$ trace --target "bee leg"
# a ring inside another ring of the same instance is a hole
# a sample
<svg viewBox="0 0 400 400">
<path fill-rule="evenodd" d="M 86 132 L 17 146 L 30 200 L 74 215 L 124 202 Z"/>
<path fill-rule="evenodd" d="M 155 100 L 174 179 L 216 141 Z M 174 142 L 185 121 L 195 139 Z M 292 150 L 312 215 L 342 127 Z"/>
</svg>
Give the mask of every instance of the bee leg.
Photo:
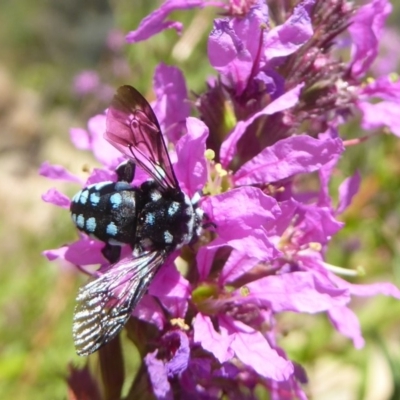
<svg viewBox="0 0 400 400">
<path fill-rule="evenodd" d="M 112 264 L 116 263 L 119 259 L 121 254 L 121 247 L 116 245 L 112 245 L 108 243 L 107 242 L 101 251 L 104 257 Z"/>
<path fill-rule="evenodd" d="M 116 168 L 116 173 L 118 177 L 118 181 L 122 181 L 130 183 L 132 182 L 134 178 L 136 165 L 135 165 L 132 161 L 128 160 L 123 162 Z"/>
</svg>

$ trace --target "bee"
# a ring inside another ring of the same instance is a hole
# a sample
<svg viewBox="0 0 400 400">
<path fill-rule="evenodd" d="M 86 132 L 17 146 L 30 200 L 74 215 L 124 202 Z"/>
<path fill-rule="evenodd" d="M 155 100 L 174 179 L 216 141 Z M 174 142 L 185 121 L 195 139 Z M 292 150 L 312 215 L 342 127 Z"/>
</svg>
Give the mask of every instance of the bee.
<svg viewBox="0 0 400 400">
<path fill-rule="evenodd" d="M 196 195 L 191 199 L 181 189 L 173 169 L 159 123 L 150 105 L 142 95 L 133 87 L 126 85 L 118 89 L 107 112 L 105 138 L 126 156 L 127 160 L 116 169 L 117 182 L 110 181 L 93 184 L 84 188 L 73 197 L 70 208 L 72 220 L 79 230 L 104 242 L 103 255 L 111 264 L 106 272 L 88 283 L 79 289 L 73 322 L 73 338 L 77 354 L 83 356 L 93 353 L 117 335 L 125 325 L 133 310 L 140 301 L 157 272 L 172 252 L 196 240 L 201 233 L 203 216 L 203 212 L 198 205 L 200 196 Z M 146 181 L 139 186 L 132 186 L 136 165 L 147 172 L 152 179 Z M 126 257 L 120 258 L 123 245 L 129 245 L 133 251 Z"/>
</svg>

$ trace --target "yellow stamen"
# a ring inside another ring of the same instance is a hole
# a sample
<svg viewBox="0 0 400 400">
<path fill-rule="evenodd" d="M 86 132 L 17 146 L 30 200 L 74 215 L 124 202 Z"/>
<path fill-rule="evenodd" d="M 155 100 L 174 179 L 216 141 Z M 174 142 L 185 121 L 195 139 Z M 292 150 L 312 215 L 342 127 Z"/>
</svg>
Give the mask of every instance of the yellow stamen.
<svg viewBox="0 0 400 400">
<path fill-rule="evenodd" d="M 207 160 L 212 161 L 215 157 L 215 152 L 211 149 L 206 149 L 205 153 L 204 155 Z"/>
<path fill-rule="evenodd" d="M 227 171 L 223 169 L 222 165 L 220 163 L 216 163 L 218 164 L 215 164 L 215 171 L 217 172 L 218 176 L 223 177 L 227 175 Z"/>
<path fill-rule="evenodd" d="M 318 252 L 321 251 L 322 247 L 322 245 L 320 243 L 316 242 L 312 242 L 308 244 L 310 249 Z"/>
<path fill-rule="evenodd" d="M 188 331 L 190 328 L 185 322 L 182 318 L 174 318 L 170 320 L 170 322 L 172 326 L 176 326 L 185 331 Z"/>
</svg>

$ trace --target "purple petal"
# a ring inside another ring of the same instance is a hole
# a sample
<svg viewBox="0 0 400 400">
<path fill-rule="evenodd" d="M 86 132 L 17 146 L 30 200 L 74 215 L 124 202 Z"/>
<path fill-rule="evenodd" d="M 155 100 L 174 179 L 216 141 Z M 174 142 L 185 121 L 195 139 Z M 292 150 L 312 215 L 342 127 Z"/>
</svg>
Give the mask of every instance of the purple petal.
<svg viewBox="0 0 400 400">
<path fill-rule="evenodd" d="M 166 0 L 160 7 L 142 20 L 137 29 L 128 33 L 125 40 L 129 43 L 134 43 L 145 40 L 167 29 L 174 29 L 180 34 L 182 30 L 182 24 L 175 21 L 166 20 L 169 14 L 175 11 L 180 10 L 191 9 L 197 7 L 202 8 L 207 5 L 222 6 L 224 5 L 222 3 L 214 2 L 206 2 L 203 0 Z"/>
<path fill-rule="evenodd" d="M 253 300 L 263 302 L 275 312 L 290 311 L 310 313 L 316 313 L 329 310 L 334 307 L 338 307 L 346 305 L 350 300 L 350 295 L 349 290 L 342 288 L 337 288 L 335 284 L 330 282 L 325 279 L 319 279 L 318 275 L 312 272 L 295 272 L 266 277 L 250 283 L 246 285 L 251 293 L 245 299 L 251 301 Z"/>
<path fill-rule="evenodd" d="M 391 283 L 380 282 L 368 284 L 354 284 L 350 283 L 335 275 L 333 275 L 331 279 L 334 281 L 337 286 L 347 289 L 353 295 L 365 297 L 380 295 L 390 296 L 400 300 L 400 290 L 396 286 Z"/>
<path fill-rule="evenodd" d="M 248 85 L 248 80 L 256 65 L 262 64 L 262 54 L 260 59 L 259 49 L 266 36 L 266 30 L 260 27 L 268 24 L 268 7 L 263 1 L 258 1 L 253 4 L 248 12 L 241 17 L 228 19 L 228 18 L 214 20 L 214 27 L 210 35 L 208 43 L 208 55 L 212 66 L 221 74 L 223 82 L 234 89 L 238 97 Z M 261 39 L 261 34 L 264 39 Z"/>
<path fill-rule="evenodd" d="M 363 76 L 377 56 L 379 42 L 386 19 L 392 9 L 391 4 L 386 0 L 373 0 L 373 1 L 359 8 L 354 16 L 348 29 L 353 40 L 352 57 L 352 64 L 351 69 L 353 77 Z"/>
<path fill-rule="evenodd" d="M 293 372 L 293 363 L 280 356 L 276 350 L 271 348 L 265 337 L 259 332 L 241 322 L 232 320 L 228 317 L 223 318 L 219 318 L 220 322 L 220 327 L 224 327 L 234 335 L 234 340 L 232 341 L 231 348 L 235 353 L 239 360 L 253 369 L 262 376 L 277 381 L 282 381 L 288 379 Z"/>
<path fill-rule="evenodd" d="M 191 292 L 188 292 L 188 297 L 178 297 L 162 296 L 158 296 L 158 298 L 161 303 L 163 307 L 163 312 L 167 311 L 169 318 L 179 318 L 184 319 L 188 310 L 189 304 L 187 300 L 190 296 Z"/>
<path fill-rule="evenodd" d="M 81 128 L 72 128 L 70 131 L 71 140 L 78 149 L 87 150 L 91 150 L 99 162 L 113 169 L 123 160 L 121 153 L 117 150 L 104 139 L 105 127 L 106 129 L 105 114 L 98 114 L 88 120 L 88 129 L 89 133 L 85 130 Z"/>
<path fill-rule="evenodd" d="M 353 342 L 354 347 L 358 349 L 362 348 L 364 346 L 365 342 L 362 336 L 361 331 L 360 325 L 357 317 L 352 310 L 346 307 L 335 307 L 330 309 L 328 313 L 330 319 L 336 330 L 345 336 L 350 338 Z"/>
<path fill-rule="evenodd" d="M 50 179 L 65 181 L 72 182 L 76 182 L 82 185 L 82 181 L 76 176 L 72 174 L 68 171 L 62 166 L 58 165 L 52 165 L 48 162 L 43 162 L 39 169 L 39 173 L 40 175 Z"/>
<path fill-rule="evenodd" d="M 376 283 L 359 285 L 353 284 L 349 284 L 349 289 L 353 295 L 362 296 L 374 296 L 379 294 L 381 295 L 390 296 L 400 300 L 400 290 L 396 286 L 391 283 L 386 283 Z"/>
<path fill-rule="evenodd" d="M 164 64 L 160 64 L 156 69 L 153 84 L 157 99 L 153 108 L 164 133 L 173 144 L 181 137 L 184 130 L 184 124 L 187 118 L 190 114 L 190 105 L 185 80 L 181 70 L 172 66 L 168 66 Z"/>
<path fill-rule="evenodd" d="M 104 247 L 104 243 L 93 239 L 86 238 L 77 241 L 69 245 L 67 250 L 65 254 L 65 259 L 70 262 L 77 265 L 87 265 L 100 264 L 105 262 L 104 258 L 101 252 L 102 248 Z"/>
<path fill-rule="evenodd" d="M 210 272 L 216 251 L 218 250 L 218 246 L 214 247 L 210 246 L 204 246 L 199 248 L 196 258 L 196 262 L 199 274 L 199 281 L 205 281 L 208 276 Z"/>
<path fill-rule="evenodd" d="M 294 8 L 293 13 L 286 21 L 284 24 L 270 30 L 267 35 L 265 46 L 266 49 L 265 54 L 266 58 L 269 59 L 290 55 L 294 52 L 313 36 L 313 31 L 312 22 L 310 17 L 310 13 L 316 0 L 305 0 Z"/>
<path fill-rule="evenodd" d="M 164 310 L 162 309 L 158 300 L 151 296 L 145 295 L 134 310 L 132 314 L 138 318 L 144 321 L 152 324 L 156 326 L 160 331 L 164 329 L 164 327 L 167 322 L 165 317 Z"/>
<path fill-rule="evenodd" d="M 260 189 L 253 187 L 243 187 L 234 189 L 219 195 L 209 197 L 202 203 L 202 207 L 208 216 L 217 226 L 218 233 L 221 237 L 234 239 L 243 237 L 243 232 L 250 232 L 261 227 L 265 224 L 272 224 L 281 212 L 278 204 L 275 199 L 264 194 Z"/>
<path fill-rule="evenodd" d="M 337 208 L 336 213 L 339 214 L 343 213 L 351 203 L 353 198 L 357 193 L 359 189 L 360 185 L 361 179 L 359 172 L 357 170 L 354 175 L 348 178 L 343 181 L 339 188 L 339 203 Z"/>
<path fill-rule="evenodd" d="M 91 147 L 94 155 L 98 161 L 107 166 L 111 168 L 115 168 L 124 159 L 119 151 L 112 146 L 104 137 L 106 129 L 106 114 L 99 114 L 89 119 L 88 124 L 88 128 L 91 138 Z"/>
<path fill-rule="evenodd" d="M 95 168 L 87 180 L 85 186 L 91 185 L 91 184 L 109 181 L 116 181 L 116 175 L 114 171 L 96 168 Z"/>
<path fill-rule="evenodd" d="M 44 201 L 55 205 L 66 209 L 69 209 L 70 205 L 70 199 L 66 196 L 54 188 L 50 188 L 46 193 L 42 195 L 42 200 Z"/>
<path fill-rule="evenodd" d="M 255 120 L 261 116 L 266 115 L 271 115 L 280 111 L 282 111 L 292 107 L 298 102 L 300 91 L 304 84 L 300 84 L 275 100 L 260 111 L 254 114 L 252 117 L 245 121 L 239 121 L 234 129 L 228 137 L 222 144 L 220 152 L 221 163 L 226 169 L 232 159 L 236 151 L 236 147 L 239 140 L 245 132 L 248 126 Z"/>
<path fill-rule="evenodd" d="M 237 366 L 232 363 L 226 362 L 217 369 L 214 369 L 213 373 L 213 377 L 215 377 L 227 379 L 234 380 L 239 377 L 240 373 L 244 371 L 240 369 L 240 366 Z M 237 397 L 234 398 L 237 399 Z M 253 397 L 250 398 L 253 399 Z"/>
<path fill-rule="evenodd" d="M 361 111 L 363 113 L 362 126 L 365 129 L 373 129 L 380 128 L 384 126 L 388 127 L 392 133 L 399 137 L 400 137 L 400 121 L 399 117 L 400 111 L 400 103 L 389 101 L 382 101 L 378 103 L 374 104 L 366 102 L 358 102 L 358 107 Z"/>
<path fill-rule="evenodd" d="M 243 250 L 241 251 L 234 249 L 230 254 L 223 268 L 219 277 L 219 284 L 222 286 L 227 285 L 250 270 L 256 265 L 261 261 L 259 260 L 265 261 L 266 257 L 261 259 L 260 257 L 256 258 L 251 249 L 247 249 L 247 243 L 244 243 Z M 256 251 L 259 252 L 259 248 L 255 248 Z"/>
<path fill-rule="evenodd" d="M 378 97 L 385 100 L 389 100 L 393 101 L 398 102 L 400 101 L 400 80 L 394 80 L 388 76 L 382 76 L 371 82 L 361 88 L 361 94 L 363 98 L 369 98 Z"/>
<path fill-rule="evenodd" d="M 166 367 L 167 373 L 169 377 L 179 376 L 187 369 L 189 361 L 190 356 L 190 352 L 189 341 L 187 335 L 181 331 L 177 330 L 175 331 L 171 331 L 164 335 L 163 340 L 168 342 L 169 341 L 173 342 L 171 347 L 177 346 L 174 342 L 179 341 L 179 345 L 178 349 L 174 351 L 173 357 L 166 363 Z"/>
<path fill-rule="evenodd" d="M 182 183 L 183 187 L 188 195 L 192 196 L 205 185 L 207 178 L 207 168 L 204 154 L 206 149 L 206 142 L 209 132 L 207 127 L 203 122 L 198 119 L 193 117 L 189 117 L 186 122 L 187 128 L 187 134 L 181 137 L 176 146 L 176 150 L 178 161 L 174 166 L 175 173 L 180 183 Z"/>
<path fill-rule="evenodd" d="M 229 360 L 233 357 L 233 351 L 229 349 L 234 337 L 231 335 L 227 336 L 220 333 L 216 332 L 212 323 L 210 317 L 198 313 L 195 318 L 193 323 L 194 337 L 194 343 L 200 343 L 204 350 L 208 351 L 215 356 L 220 363 L 223 363 Z"/>
<path fill-rule="evenodd" d="M 92 93 L 98 88 L 100 84 L 100 80 L 99 76 L 97 72 L 93 70 L 84 70 L 74 77 L 73 86 L 74 91 L 77 95 L 82 96 Z"/>
<path fill-rule="evenodd" d="M 337 158 L 344 150 L 341 139 L 328 139 L 323 140 L 315 139 L 307 135 L 300 135 L 287 138 L 279 141 L 273 145 L 264 149 L 264 150 L 251 160 L 243 165 L 235 174 L 233 178 L 236 185 L 245 185 L 262 184 L 274 182 L 290 177 L 296 174 L 316 171 L 333 159 Z"/>
<path fill-rule="evenodd" d="M 148 353 L 144 358 L 144 361 L 147 367 L 148 374 L 151 382 L 154 394 L 158 400 L 173 400 L 173 395 L 171 387 L 169 382 L 166 368 L 163 361 L 157 358 L 158 350 L 156 350 L 152 353 Z"/>
<path fill-rule="evenodd" d="M 91 148 L 90 143 L 90 138 L 88 133 L 85 129 L 81 128 L 71 128 L 70 131 L 70 138 L 75 147 L 81 150 L 88 150 Z"/>
<path fill-rule="evenodd" d="M 250 53 L 254 62 L 259 55 L 260 39 L 260 32 L 264 35 L 263 39 L 265 39 L 265 29 L 261 29 L 261 25 L 269 23 L 268 12 L 268 5 L 262 0 L 255 0 L 253 3 L 249 11 L 244 16 L 238 17 L 232 19 L 232 26 L 238 37 L 243 43 L 245 47 Z"/>
<path fill-rule="evenodd" d="M 167 261 L 164 265 L 159 271 L 149 287 L 149 294 L 154 296 L 158 296 L 177 297 L 183 299 L 188 299 L 190 292 L 190 287 L 189 283 L 177 270 L 173 264 Z"/>
<path fill-rule="evenodd" d="M 332 208 L 332 198 L 331 198 L 329 185 L 331 177 L 340 157 L 338 156 L 332 158 L 327 164 L 323 165 L 319 171 L 320 187 L 318 198 L 318 205 L 322 207 L 326 207 L 330 209 Z"/>
<path fill-rule="evenodd" d="M 187 370 L 183 373 L 179 382 L 181 395 L 181 399 L 191 399 L 195 400 L 194 393 L 196 393 L 196 400 L 216 400 L 220 398 L 217 394 L 220 390 L 213 390 L 215 395 L 212 394 L 209 386 L 212 379 L 212 373 L 215 369 L 215 361 L 211 356 L 205 357 L 204 356 L 196 357 L 192 356 Z"/>
<path fill-rule="evenodd" d="M 378 56 L 371 66 L 370 72 L 376 77 L 382 77 L 391 74 L 398 69 L 398 43 L 400 43 L 400 33 L 393 24 L 386 24 L 383 28 L 380 36 L 379 51 Z"/>
<path fill-rule="evenodd" d="M 65 254 L 68 248 L 68 246 L 63 246 L 63 247 L 56 249 L 54 249 L 44 250 L 42 254 L 50 261 L 53 261 L 59 258 L 64 259 L 65 259 Z"/>
<path fill-rule="evenodd" d="M 101 253 L 101 249 L 104 247 L 104 243 L 86 238 L 77 241 L 67 246 L 62 247 L 58 249 L 44 251 L 43 254 L 51 261 L 57 258 L 65 259 L 73 264 L 78 265 L 88 265 L 99 264 L 104 262 L 104 258 Z"/>
<path fill-rule="evenodd" d="M 314 242 L 322 244 L 327 244 L 332 236 L 338 232 L 344 225 L 344 223 L 336 220 L 333 212 L 330 208 L 313 205 L 306 205 L 298 202 L 297 213 L 298 217 L 297 228 L 302 234 L 301 243 L 305 244 L 307 243 Z"/>
<path fill-rule="evenodd" d="M 236 34 L 235 30 L 232 28 L 230 19 L 218 19 L 214 21 L 214 27 L 210 34 L 208 45 L 208 55 L 211 65 L 223 76 L 227 78 L 229 86 L 233 86 L 239 96 L 245 88 L 252 69 L 253 62 L 251 54 Z"/>
<path fill-rule="evenodd" d="M 264 261 L 275 259 L 281 254 L 274 245 L 264 229 L 261 228 L 255 229 L 248 231 L 239 232 L 232 238 L 234 234 L 230 232 L 230 238 L 222 235 L 212 242 L 212 246 L 218 246 L 227 245 L 238 251 L 239 253 L 247 255 L 251 254 L 253 266 L 256 262 L 253 260 Z M 240 266 L 234 264 L 233 266 L 229 265 L 229 268 L 234 268 L 237 272 L 240 271 Z M 246 262 L 242 267 L 247 271 L 249 267 Z M 225 275 L 220 278 L 224 279 Z"/>
</svg>

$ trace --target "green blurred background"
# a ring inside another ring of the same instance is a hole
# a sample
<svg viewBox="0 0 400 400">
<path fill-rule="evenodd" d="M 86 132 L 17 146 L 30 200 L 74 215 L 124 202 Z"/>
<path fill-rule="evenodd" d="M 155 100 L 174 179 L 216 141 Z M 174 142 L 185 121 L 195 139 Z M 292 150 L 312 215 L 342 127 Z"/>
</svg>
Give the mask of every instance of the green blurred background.
<svg viewBox="0 0 400 400">
<path fill-rule="evenodd" d="M 144 43 L 128 46 L 119 45 L 123 34 L 136 27 L 142 18 L 157 6 L 158 1 L 98 0 L 81 1 L 47 0 L 0 1 L 0 183 L 0 255 L 2 260 L 0 272 L 0 399 L 62 399 L 68 397 L 65 381 L 68 364 L 83 365 L 85 360 L 75 355 L 71 335 L 72 315 L 77 289 L 86 279 L 68 266 L 49 262 L 40 254 L 43 250 L 57 247 L 77 238 L 68 212 L 41 202 L 41 194 L 54 186 L 71 196 L 78 188 L 38 177 L 37 169 L 44 160 L 64 166 L 80 175 L 84 166 L 95 167 L 96 163 L 90 154 L 74 149 L 69 140 L 69 127 L 85 127 L 87 118 L 104 110 L 115 87 L 128 82 L 152 99 L 152 77 L 155 66 L 161 61 L 179 66 L 184 72 L 190 89 L 198 93 L 203 90 L 205 78 L 213 72 L 207 62 L 205 37 L 210 28 L 214 9 L 183 13 L 178 16 L 185 24 L 185 34 L 179 38 L 174 32 L 166 32 Z M 354 350 L 350 341 L 335 333 L 325 316 L 283 315 L 280 322 L 288 329 L 282 345 L 293 359 L 306 366 L 310 379 L 310 392 L 317 400 L 400 400 L 400 302 L 381 297 L 375 299 L 356 299 L 352 304 L 360 318 L 367 344 L 362 351 Z M 353 204 L 343 217 L 347 227 L 334 239 L 328 253 L 329 263 L 349 268 L 365 267 L 366 275 L 356 282 L 391 281 L 400 284 L 399 254 L 400 244 L 400 140 L 390 135 L 380 135 L 360 146 L 349 148 L 333 185 L 333 191 L 343 179 L 359 169 L 363 177 L 362 187 Z M 102 96 L 79 95 L 73 91 L 74 77 L 84 70 L 97 70 L 103 89 Z M 342 133 L 349 138 L 360 136 L 359 128 L 355 122 Z M 393 15 L 391 19 L 394 26 L 397 18 Z M 114 45 L 105 45 L 112 40 Z"/>
</svg>

